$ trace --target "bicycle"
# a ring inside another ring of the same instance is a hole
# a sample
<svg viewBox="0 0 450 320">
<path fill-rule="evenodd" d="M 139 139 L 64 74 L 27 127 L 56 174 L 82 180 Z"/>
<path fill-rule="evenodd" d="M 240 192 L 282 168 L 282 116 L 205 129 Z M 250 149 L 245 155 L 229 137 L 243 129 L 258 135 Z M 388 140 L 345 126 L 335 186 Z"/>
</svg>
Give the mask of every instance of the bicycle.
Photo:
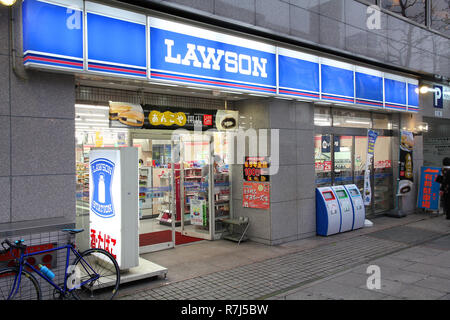
<svg viewBox="0 0 450 320">
<path fill-rule="evenodd" d="M 34 274 L 36 274 L 54 287 L 53 298 L 58 299 L 69 299 L 84 300 L 95 299 L 108 300 L 113 299 L 118 290 L 120 282 L 120 269 L 114 257 L 104 249 L 94 248 L 81 252 L 77 249 L 69 238 L 67 244 L 63 246 L 30 253 L 26 253 L 27 246 L 24 244 L 24 240 L 18 240 L 12 243 L 6 238 L 1 244 L 4 250 L 0 250 L 0 254 L 6 253 L 10 251 L 15 263 L 14 267 L 7 267 L 0 270 L 0 300 L 38 300 L 42 299 L 41 287 Z M 66 260 L 64 278 L 63 284 L 57 284 L 40 270 L 28 262 L 27 258 L 41 254 L 66 249 Z M 84 229 L 63 229 L 62 231 L 66 232 L 71 235 L 84 231 Z M 69 271 L 69 259 L 71 252 L 76 256 Z"/>
</svg>

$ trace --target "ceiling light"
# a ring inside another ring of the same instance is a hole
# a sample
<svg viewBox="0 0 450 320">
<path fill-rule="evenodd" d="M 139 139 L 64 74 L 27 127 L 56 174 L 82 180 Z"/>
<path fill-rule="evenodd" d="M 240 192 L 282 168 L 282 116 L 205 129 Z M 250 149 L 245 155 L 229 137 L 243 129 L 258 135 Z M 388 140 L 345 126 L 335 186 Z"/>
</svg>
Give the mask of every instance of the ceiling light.
<svg viewBox="0 0 450 320">
<path fill-rule="evenodd" d="M 77 108 L 86 109 L 103 110 L 109 110 L 109 107 L 107 106 L 90 105 L 80 104 L 75 104 L 76 109 Z"/>
<path fill-rule="evenodd" d="M 83 116 L 98 117 L 103 117 L 107 116 L 105 114 L 91 113 L 76 113 L 76 116 Z"/>
<path fill-rule="evenodd" d="M 15 4 L 16 2 L 16 0 L 0 0 L 0 3 L 3 5 L 7 6 L 11 6 Z"/>
</svg>

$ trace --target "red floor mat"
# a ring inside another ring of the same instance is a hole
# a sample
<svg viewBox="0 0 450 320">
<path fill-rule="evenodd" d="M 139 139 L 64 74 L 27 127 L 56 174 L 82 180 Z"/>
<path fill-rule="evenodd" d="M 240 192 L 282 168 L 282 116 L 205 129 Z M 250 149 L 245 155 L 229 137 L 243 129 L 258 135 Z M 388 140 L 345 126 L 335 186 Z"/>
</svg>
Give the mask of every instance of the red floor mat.
<svg viewBox="0 0 450 320">
<path fill-rule="evenodd" d="M 171 241 L 171 230 L 164 230 L 166 231 L 161 231 L 143 234 L 139 234 L 139 247 L 146 246 L 155 244 L 167 242 Z M 176 231 L 175 234 L 175 245 L 179 245 L 199 241 L 204 240 L 204 239 L 186 236 L 181 234 L 180 232 Z"/>
</svg>

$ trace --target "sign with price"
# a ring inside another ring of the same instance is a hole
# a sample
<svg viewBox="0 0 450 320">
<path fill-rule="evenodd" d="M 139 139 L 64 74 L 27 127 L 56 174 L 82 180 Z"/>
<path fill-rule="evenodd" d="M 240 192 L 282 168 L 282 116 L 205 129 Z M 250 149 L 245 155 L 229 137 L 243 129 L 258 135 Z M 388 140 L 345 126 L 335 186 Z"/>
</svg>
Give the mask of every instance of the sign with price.
<svg viewBox="0 0 450 320">
<path fill-rule="evenodd" d="M 245 181 L 254 181 L 267 182 L 270 180 L 269 171 L 269 166 L 270 166 L 269 162 L 268 157 L 251 157 L 247 156 L 244 163 L 243 170 L 243 176 Z"/>
<path fill-rule="evenodd" d="M 266 209 L 270 209 L 270 183 L 262 182 L 250 182 L 244 181 L 243 188 L 243 207 L 249 208 Z"/>
</svg>

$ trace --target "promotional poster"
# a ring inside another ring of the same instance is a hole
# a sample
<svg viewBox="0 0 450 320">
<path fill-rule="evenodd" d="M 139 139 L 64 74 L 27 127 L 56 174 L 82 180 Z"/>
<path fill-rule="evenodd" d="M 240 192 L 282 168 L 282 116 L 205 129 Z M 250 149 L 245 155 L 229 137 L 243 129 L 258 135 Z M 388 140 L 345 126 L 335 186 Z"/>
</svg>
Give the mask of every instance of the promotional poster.
<svg viewBox="0 0 450 320">
<path fill-rule="evenodd" d="M 414 138 L 412 132 L 402 130 L 401 133 L 400 149 L 399 154 L 399 190 L 398 190 L 400 194 L 406 194 L 410 192 L 412 188 L 413 182 L 413 156 Z"/>
</svg>

